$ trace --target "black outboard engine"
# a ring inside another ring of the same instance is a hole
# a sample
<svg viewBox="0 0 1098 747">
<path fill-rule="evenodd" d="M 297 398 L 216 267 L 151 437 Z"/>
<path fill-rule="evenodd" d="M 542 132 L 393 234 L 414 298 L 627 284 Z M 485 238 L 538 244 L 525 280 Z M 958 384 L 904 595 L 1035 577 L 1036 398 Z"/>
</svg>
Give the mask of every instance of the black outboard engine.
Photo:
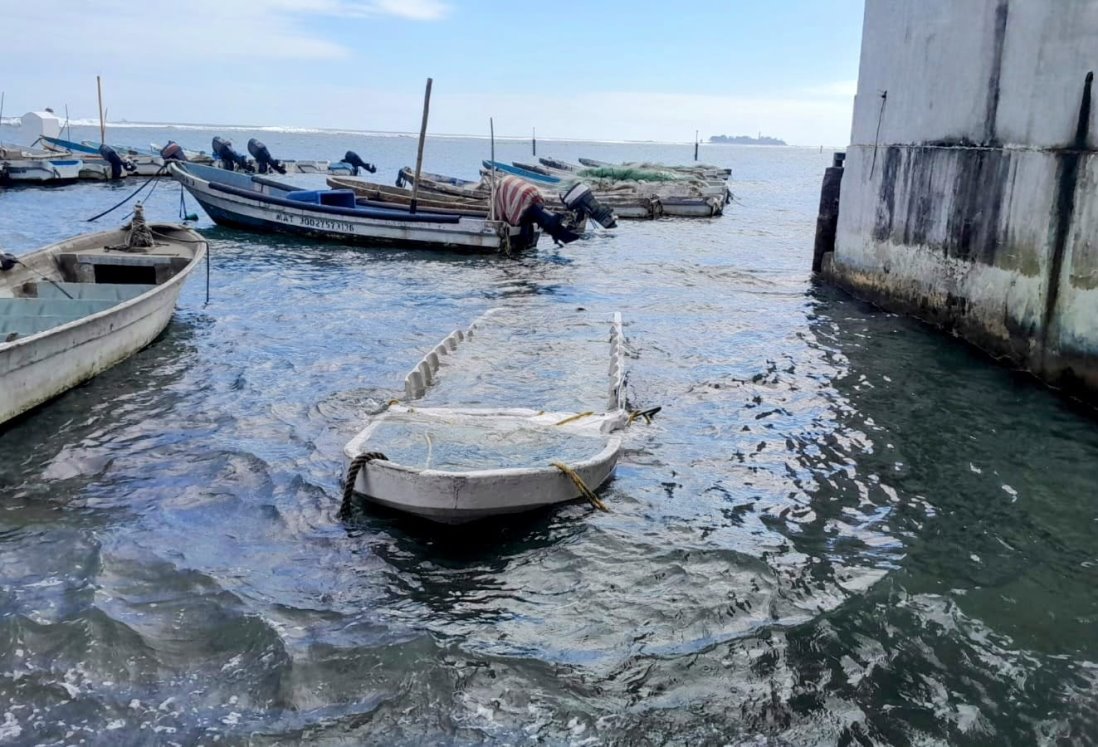
<svg viewBox="0 0 1098 747">
<path fill-rule="evenodd" d="M 131 160 L 122 158 L 110 145 L 102 144 L 98 150 L 100 157 L 104 159 L 111 167 L 111 173 L 110 178 L 113 180 L 121 178 L 123 170 L 130 172 L 136 171 L 136 167 Z"/>
<path fill-rule="evenodd" d="M 260 174 L 266 174 L 269 170 L 273 170 L 281 174 L 285 174 L 286 170 L 280 161 L 273 158 L 265 145 L 260 141 L 254 138 L 250 138 L 247 145 L 249 152 L 255 160 Z"/>
<path fill-rule="evenodd" d="M 0 271 L 6 272 L 12 269 L 19 261 L 15 255 L 7 252 L 0 252 Z"/>
<path fill-rule="evenodd" d="M 180 161 L 185 162 L 188 160 L 181 146 L 173 141 L 169 141 L 160 151 L 161 158 L 165 161 Z"/>
<path fill-rule="evenodd" d="M 353 151 L 347 151 L 343 157 L 342 161 L 352 166 L 352 176 L 358 176 L 360 168 L 365 171 L 372 173 L 376 173 L 376 167 L 364 161 L 358 154 Z"/>
<path fill-rule="evenodd" d="M 234 150 L 231 141 L 225 140 L 219 137 L 214 137 L 212 141 L 212 152 L 221 162 L 222 168 L 231 171 L 239 169 L 239 170 L 251 173 L 254 169 L 248 159 Z"/>
<path fill-rule="evenodd" d="M 534 203 L 524 212 L 521 226 L 525 232 L 531 223 L 538 225 L 559 244 L 567 244 L 582 238 L 582 234 L 577 230 L 573 222 L 566 216 L 562 216 L 545 210 L 543 206 Z"/>
<path fill-rule="evenodd" d="M 616 217 L 612 210 L 601 205 L 593 195 L 587 184 L 577 183 L 565 193 L 560 195 L 561 200 L 568 209 L 589 217 L 604 228 L 616 228 Z"/>
</svg>

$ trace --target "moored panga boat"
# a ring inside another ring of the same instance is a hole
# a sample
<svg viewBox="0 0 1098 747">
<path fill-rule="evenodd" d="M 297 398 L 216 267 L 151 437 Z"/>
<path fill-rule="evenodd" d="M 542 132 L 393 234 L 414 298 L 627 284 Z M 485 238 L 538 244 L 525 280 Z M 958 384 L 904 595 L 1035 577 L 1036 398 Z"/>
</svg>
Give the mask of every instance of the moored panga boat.
<svg viewBox="0 0 1098 747">
<path fill-rule="evenodd" d="M 306 190 L 262 176 L 185 163 L 172 163 L 169 168 L 172 176 L 190 192 L 214 221 L 221 224 L 254 231 L 297 234 L 335 241 L 365 244 L 391 244 L 488 252 L 516 250 L 536 245 L 539 234 L 531 225 L 521 227 L 504 222 L 458 215 L 360 206 L 352 190 Z"/>
<path fill-rule="evenodd" d="M 629 422 L 624 393 L 624 343 L 620 313 L 610 321 L 581 312 L 569 312 L 565 317 L 531 319 L 528 314 L 498 309 L 486 313 L 468 329 L 454 331 L 424 357 L 405 379 L 405 403 L 393 403 L 347 444 L 344 451 L 347 474 L 342 515 L 348 516 L 355 493 L 377 503 L 438 522 L 454 524 L 531 510 L 586 497 L 600 505 L 592 492 L 610 478 L 622 451 L 622 430 Z"/>
<path fill-rule="evenodd" d="M 109 368 L 152 342 L 169 323 L 183 283 L 206 254 L 206 243 L 198 233 L 174 224 L 147 224 L 135 217 L 136 227 L 79 236 L 18 257 L 8 254 L 0 255 L 0 424 L 26 411 Z"/>
</svg>

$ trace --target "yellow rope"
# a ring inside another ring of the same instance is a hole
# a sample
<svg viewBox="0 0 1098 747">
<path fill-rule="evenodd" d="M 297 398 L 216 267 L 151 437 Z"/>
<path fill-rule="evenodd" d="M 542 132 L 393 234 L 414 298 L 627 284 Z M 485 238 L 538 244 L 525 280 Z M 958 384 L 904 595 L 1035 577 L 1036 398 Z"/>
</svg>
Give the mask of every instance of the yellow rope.
<svg viewBox="0 0 1098 747">
<path fill-rule="evenodd" d="M 580 495 L 590 501 L 595 508 L 604 512 L 609 512 L 608 508 L 586 484 L 578 473 L 571 467 L 561 462 L 551 462 L 552 465 L 571 479 L 575 486 L 580 491 Z"/>
<path fill-rule="evenodd" d="M 594 411 L 587 411 L 566 418 L 554 424 L 554 425 L 558 426 L 562 425 L 588 417 L 594 415 Z"/>
</svg>

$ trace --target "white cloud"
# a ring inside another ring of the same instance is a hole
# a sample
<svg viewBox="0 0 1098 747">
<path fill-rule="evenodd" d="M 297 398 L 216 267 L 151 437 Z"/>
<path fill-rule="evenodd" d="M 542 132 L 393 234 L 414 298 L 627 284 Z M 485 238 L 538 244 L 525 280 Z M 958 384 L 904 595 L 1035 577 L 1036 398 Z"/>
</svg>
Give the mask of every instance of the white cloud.
<svg viewBox="0 0 1098 747">
<path fill-rule="evenodd" d="M 172 60 L 181 74 L 183 64 L 194 65 L 219 59 L 246 61 L 270 59 L 326 60 L 350 57 L 349 49 L 309 31 L 302 22 L 311 17 L 342 18 L 394 17 L 414 21 L 430 21 L 445 18 L 451 7 L 441 0 L 189 0 L 185 7 L 168 0 L 97 0 L 95 4 L 60 0 L 7 0 L 3 11 L 4 53 L 9 59 L 48 61 L 82 59 L 98 62 L 127 60 L 131 66 L 150 67 Z"/>
<path fill-rule="evenodd" d="M 814 86 L 804 89 L 805 94 L 814 96 L 827 97 L 838 97 L 853 98 L 857 92 L 857 80 L 850 80 L 848 81 L 838 81 Z"/>
<path fill-rule="evenodd" d="M 451 10 L 450 5 L 442 0 L 260 0 L 259 5 L 263 4 L 288 12 L 349 18 L 388 16 L 417 21 L 432 21 L 439 20 L 447 16 Z"/>
<path fill-rule="evenodd" d="M 373 4 L 379 12 L 413 20 L 438 20 L 449 14 L 450 6 L 438 0 L 376 0 Z"/>
</svg>

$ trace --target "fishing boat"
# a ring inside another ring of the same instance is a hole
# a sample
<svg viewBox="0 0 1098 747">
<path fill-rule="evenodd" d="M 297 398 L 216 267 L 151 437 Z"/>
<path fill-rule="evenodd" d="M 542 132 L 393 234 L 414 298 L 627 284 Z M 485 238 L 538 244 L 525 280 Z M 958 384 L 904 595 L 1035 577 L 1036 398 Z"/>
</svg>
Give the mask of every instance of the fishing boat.
<svg viewBox="0 0 1098 747">
<path fill-rule="evenodd" d="M 157 155 L 148 155 L 128 150 L 124 147 L 109 146 L 115 153 L 130 164 L 122 171 L 121 175 L 128 173 L 138 176 L 165 176 L 164 160 Z M 46 148 L 60 152 L 73 154 L 89 164 L 95 161 L 106 163 L 99 143 L 81 143 L 43 135 L 39 138 Z"/>
<path fill-rule="evenodd" d="M 60 186 L 73 183 L 79 180 L 83 162 L 80 158 L 66 157 L 46 151 L 18 146 L 8 146 L 0 145 L 0 186 Z"/>
<path fill-rule="evenodd" d="M 586 497 L 601 506 L 594 492 L 611 477 L 622 450 L 622 431 L 631 420 L 625 404 L 624 340 L 620 313 L 609 320 L 583 312 L 532 320 L 528 315 L 495 308 L 464 329 L 455 330 L 424 356 L 405 378 L 405 398 L 374 417 L 344 448 L 346 475 L 342 516 L 349 516 L 354 496 L 440 523 L 455 524 L 537 509 Z"/>
<path fill-rule="evenodd" d="M 343 176 L 330 176 L 326 181 L 328 186 L 333 189 L 349 189 L 355 192 L 358 205 L 374 206 L 392 208 L 396 206 L 403 208 L 409 207 L 413 198 L 411 190 L 379 184 L 360 178 Z M 417 207 L 430 212 L 453 213 L 475 217 L 487 217 L 489 212 L 489 199 L 478 200 L 426 193 L 422 193 L 416 197 Z"/>
<path fill-rule="evenodd" d="M 484 169 L 488 171 L 494 170 L 515 176 L 540 185 L 556 185 L 560 184 L 562 180 L 560 178 L 543 174 L 523 168 L 495 161 L 485 160 L 482 163 Z"/>
<path fill-rule="evenodd" d="M 170 322 L 181 287 L 207 252 L 206 243 L 199 234 L 182 226 L 167 224 L 146 224 L 135 216 L 135 223 L 125 229 L 79 236 L 21 256 L 0 255 L 0 424 L 21 414 L 118 363 L 152 342 Z"/>
<path fill-rule="evenodd" d="M 387 243 L 482 252 L 510 251 L 536 246 L 539 233 L 531 227 L 458 215 L 360 206 L 352 189 L 306 190 L 261 176 L 186 163 L 172 163 L 169 167 L 172 176 L 190 192 L 214 221 L 220 224 L 257 231 L 295 234 L 336 241 L 368 244 Z"/>
<path fill-rule="evenodd" d="M 636 220 L 657 218 L 663 215 L 659 198 L 653 195 L 641 194 L 626 189 L 616 190 L 593 189 L 592 194 L 599 204 L 613 212 L 616 218 Z M 420 195 L 439 200 L 478 201 L 486 205 L 491 194 L 490 183 L 486 180 L 475 182 L 437 174 L 422 174 L 420 181 Z M 573 177 L 557 185 L 537 185 L 548 202 L 554 202 L 557 194 L 579 182 Z M 414 177 L 406 167 L 397 183 L 415 183 Z"/>
<path fill-rule="evenodd" d="M 540 164 L 547 168 L 559 171 L 573 173 L 583 168 L 579 165 L 550 157 L 539 157 Z"/>
</svg>

